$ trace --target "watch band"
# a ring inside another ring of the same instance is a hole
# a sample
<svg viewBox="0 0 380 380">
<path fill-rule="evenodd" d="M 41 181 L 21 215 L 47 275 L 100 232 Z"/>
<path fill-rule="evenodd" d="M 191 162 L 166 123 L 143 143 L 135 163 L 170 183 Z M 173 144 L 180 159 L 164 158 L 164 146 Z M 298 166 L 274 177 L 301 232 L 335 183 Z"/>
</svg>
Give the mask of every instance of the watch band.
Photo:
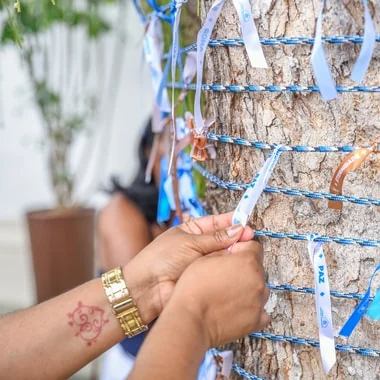
<svg viewBox="0 0 380 380">
<path fill-rule="evenodd" d="M 126 336 L 130 338 L 147 330 L 149 326 L 143 324 L 136 305 L 130 294 L 123 277 L 121 268 L 119 267 L 102 274 L 102 283 L 107 297 L 112 307 L 113 312 L 118 320 L 122 329 Z"/>
</svg>

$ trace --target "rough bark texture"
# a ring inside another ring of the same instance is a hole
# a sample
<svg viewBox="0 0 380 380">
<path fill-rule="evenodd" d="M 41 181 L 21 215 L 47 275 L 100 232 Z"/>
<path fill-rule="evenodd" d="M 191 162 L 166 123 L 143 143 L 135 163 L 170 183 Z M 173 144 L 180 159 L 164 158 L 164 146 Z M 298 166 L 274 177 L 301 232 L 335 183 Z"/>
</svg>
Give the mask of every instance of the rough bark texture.
<svg viewBox="0 0 380 380">
<path fill-rule="evenodd" d="M 215 132 L 274 143 L 315 145 L 324 144 L 348 144 L 365 145 L 380 134 L 380 94 L 340 94 L 338 99 L 324 104 L 318 94 L 214 94 L 206 95 L 210 114 L 214 113 L 217 121 Z M 271 230 L 371 238 L 379 238 L 379 207 L 344 204 L 342 213 L 328 209 L 326 200 L 310 200 L 305 198 L 263 194 L 251 223 L 258 229 L 266 228 Z M 274 84 L 314 84 L 310 61 L 311 46 L 286 46 L 263 47 L 271 69 L 267 70 L 251 69 L 244 48 L 210 48 L 206 54 L 205 83 Z M 235 344 L 235 361 L 258 376 L 273 379 L 324 379 L 319 349 L 269 341 L 257 341 L 247 338 Z M 313 36 L 316 17 L 321 1 L 303 0 L 254 0 L 252 7 L 260 37 L 295 36 Z M 328 192 L 333 172 L 344 156 L 340 153 L 296 153 L 284 152 L 269 184 L 277 186 Z M 329 271 L 331 289 L 364 293 L 369 277 L 380 258 L 379 249 L 344 246 L 332 243 L 324 245 Z M 273 292 L 268 305 L 273 320 L 266 331 L 281 334 L 318 339 L 314 296 L 283 292 Z M 295 242 L 286 240 L 262 239 L 265 250 L 265 265 L 270 282 L 303 286 L 313 286 L 313 276 L 305 242 Z M 218 143 L 216 161 L 209 164 L 209 170 L 225 180 L 249 182 L 261 167 L 267 154 L 255 149 Z M 323 22 L 325 35 L 363 34 L 363 8 L 360 0 L 328 1 Z M 328 378 L 333 379 L 380 379 L 380 359 L 337 352 L 337 361 Z M 360 169 L 347 176 L 343 193 L 358 196 L 380 197 L 378 177 L 380 163 L 378 155 L 371 155 Z M 326 54 L 337 84 L 352 85 L 349 77 L 361 45 L 325 45 Z M 209 212 L 218 213 L 233 209 L 241 196 L 241 192 L 224 191 L 208 183 L 207 200 Z M 240 37 L 238 18 L 231 1 L 226 2 L 213 34 L 213 38 Z M 379 325 L 364 318 L 347 343 L 379 349 Z M 355 301 L 332 298 L 334 326 L 337 333 L 356 305 Z M 380 82 L 380 50 L 378 44 L 364 83 L 377 86 Z M 380 0 L 373 0 L 369 3 L 378 33 L 380 30 Z M 204 0 L 202 4 L 202 20 L 211 5 L 212 0 Z M 226 316 L 232 324 L 234 316 Z M 335 343 L 346 343 L 338 338 Z"/>
</svg>

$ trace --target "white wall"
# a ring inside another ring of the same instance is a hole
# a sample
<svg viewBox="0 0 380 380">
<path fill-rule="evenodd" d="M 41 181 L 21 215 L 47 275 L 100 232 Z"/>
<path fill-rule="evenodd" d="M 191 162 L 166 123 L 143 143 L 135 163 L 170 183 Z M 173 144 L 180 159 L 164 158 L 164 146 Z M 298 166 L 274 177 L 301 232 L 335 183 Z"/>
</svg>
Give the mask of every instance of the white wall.
<svg viewBox="0 0 380 380">
<path fill-rule="evenodd" d="M 31 90 L 20 59 L 18 50 L 14 48 L 4 48 L 1 53 L 0 66 L 0 220 L 21 220 L 25 209 L 53 205 L 53 196 L 49 186 L 44 151 L 39 145 L 43 135 L 38 111 L 33 104 Z M 137 140 L 144 123 L 149 114 L 152 96 L 149 77 L 146 65 L 141 68 L 141 48 L 143 29 L 133 7 L 129 8 L 127 21 L 128 31 L 124 64 L 120 81 L 120 91 L 116 105 L 116 111 L 111 124 L 107 126 L 107 119 L 102 123 L 106 130 L 100 129 L 97 136 L 95 154 L 86 156 L 90 163 L 90 167 L 86 177 L 81 178 L 80 192 L 90 203 L 99 205 L 102 201 L 99 192 L 95 194 L 101 183 L 106 184 L 111 173 L 120 174 L 124 180 L 130 179 L 136 167 L 135 152 Z M 106 148 L 108 138 L 110 145 Z M 87 188 L 92 188 L 89 194 Z"/>
</svg>

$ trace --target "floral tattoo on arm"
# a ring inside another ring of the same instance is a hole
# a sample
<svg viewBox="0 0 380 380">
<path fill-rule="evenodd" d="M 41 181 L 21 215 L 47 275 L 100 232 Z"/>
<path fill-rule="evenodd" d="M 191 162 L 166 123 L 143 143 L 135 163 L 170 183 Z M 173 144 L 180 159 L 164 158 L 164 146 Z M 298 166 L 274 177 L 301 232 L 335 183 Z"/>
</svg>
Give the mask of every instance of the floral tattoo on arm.
<svg viewBox="0 0 380 380">
<path fill-rule="evenodd" d="M 83 340 L 90 346 L 95 343 L 97 339 L 102 331 L 103 327 L 108 321 L 107 319 L 104 319 L 104 310 L 96 306 L 91 306 L 85 305 L 79 300 L 77 307 L 71 312 L 67 314 L 69 320 L 68 325 L 76 329 L 75 335 Z"/>
</svg>

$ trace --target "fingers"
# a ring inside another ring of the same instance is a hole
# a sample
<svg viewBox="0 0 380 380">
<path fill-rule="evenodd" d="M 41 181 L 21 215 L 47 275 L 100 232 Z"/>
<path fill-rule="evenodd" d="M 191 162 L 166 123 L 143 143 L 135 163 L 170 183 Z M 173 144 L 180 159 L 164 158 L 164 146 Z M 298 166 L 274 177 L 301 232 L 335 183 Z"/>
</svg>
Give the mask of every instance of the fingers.
<svg viewBox="0 0 380 380">
<path fill-rule="evenodd" d="M 236 225 L 225 229 L 219 230 L 212 233 L 196 235 L 192 235 L 193 242 L 196 246 L 197 251 L 201 252 L 202 254 L 206 254 L 218 251 L 229 248 L 231 246 L 240 239 L 242 235 L 244 230 L 241 225 Z"/>
<path fill-rule="evenodd" d="M 224 214 L 207 216 L 194 219 L 180 226 L 185 230 L 184 231 L 196 234 L 206 233 L 210 233 L 232 226 L 232 218 L 233 212 L 229 212 Z"/>
<path fill-rule="evenodd" d="M 247 226 L 244 229 L 244 231 L 239 241 L 242 242 L 248 241 L 253 239 L 254 235 L 254 231 L 251 227 Z"/>
<path fill-rule="evenodd" d="M 179 228 L 185 231 L 185 232 L 193 234 L 212 233 L 232 226 L 232 220 L 233 212 L 217 215 L 212 215 L 204 217 L 194 219 L 190 221 L 179 226 Z M 254 236 L 254 232 L 252 228 L 248 226 L 246 226 L 239 240 L 242 241 L 247 241 L 252 240 Z"/>
<path fill-rule="evenodd" d="M 233 254 L 241 253 L 248 254 L 252 254 L 256 256 L 262 265 L 264 257 L 263 252 L 263 248 L 261 244 L 255 241 L 252 240 L 244 242 L 240 242 L 240 241 L 233 246 L 231 250 L 232 255 Z"/>
</svg>

